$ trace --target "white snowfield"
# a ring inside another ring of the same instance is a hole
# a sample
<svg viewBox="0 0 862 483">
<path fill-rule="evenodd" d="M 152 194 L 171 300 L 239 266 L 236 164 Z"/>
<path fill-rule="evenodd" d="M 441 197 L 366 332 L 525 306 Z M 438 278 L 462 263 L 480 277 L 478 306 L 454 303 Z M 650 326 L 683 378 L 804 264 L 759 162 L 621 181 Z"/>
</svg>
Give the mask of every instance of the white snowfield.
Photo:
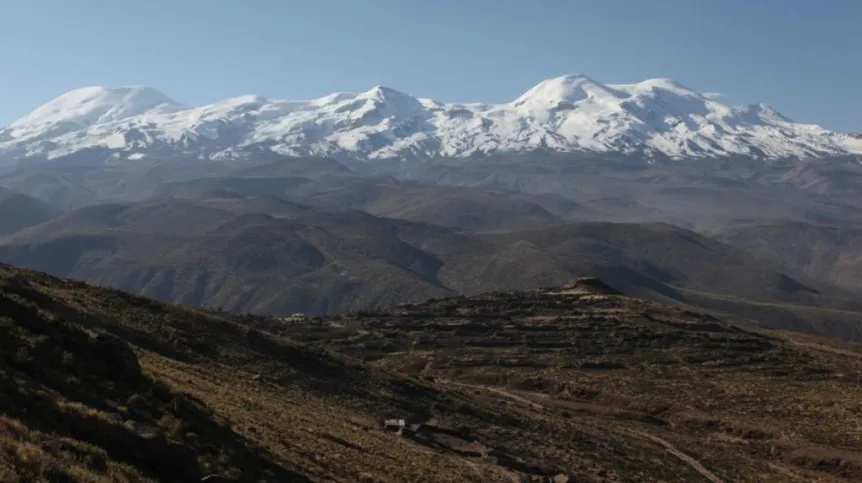
<svg viewBox="0 0 862 483">
<path fill-rule="evenodd" d="M 556 152 L 594 151 L 633 154 L 661 154 L 675 158 L 741 155 L 767 159 L 790 157 L 814 157 L 862 153 L 862 141 L 849 135 L 831 132 L 816 125 L 792 122 L 764 104 L 730 107 L 668 79 L 653 79 L 626 85 L 603 85 L 583 75 L 568 75 L 543 81 L 508 104 L 449 104 L 409 95 L 380 85 L 364 93 L 336 93 L 313 100 L 299 101 L 268 100 L 258 96 L 243 96 L 199 107 L 187 107 L 148 87 L 88 87 L 68 92 L 0 130 L 0 155 L 22 158 L 28 156 L 55 158 L 93 147 L 111 148 L 117 157 L 139 161 L 158 150 L 228 160 L 239 147 L 258 145 L 282 154 L 345 157 L 361 160 L 391 159 L 414 160 L 540 150 Z"/>
</svg>

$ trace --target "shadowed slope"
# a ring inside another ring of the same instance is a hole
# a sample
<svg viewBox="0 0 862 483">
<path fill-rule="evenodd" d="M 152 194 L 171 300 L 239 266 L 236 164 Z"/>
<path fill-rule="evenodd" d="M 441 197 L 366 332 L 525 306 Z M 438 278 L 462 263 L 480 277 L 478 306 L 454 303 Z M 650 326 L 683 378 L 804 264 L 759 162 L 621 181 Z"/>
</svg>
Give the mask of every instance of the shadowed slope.
<svg viewBox="0 0 862 483">
<path fill-rule="evenodd" d="M 52 478 L 67 481 L 194 481 L 206 473 L 229 477 L 229 481 L 444 482 L 580 481 L 599 482 L 788 481 L 852 481 L 860 475 L 857 398 L 862 362 L 858 346 L 798 336 L 741 330 L 702 314 L 624 297 L 597 280 L 584 280 L 556 289 L 453 298 L 396 308 L 387 313 L 289 321 L 191 310 L 29 271 L 0 266 L 0 331 L 0 380 L 6 396 L 0 399 L 0 472 L 6 481 Z M 384 418 L 403 418 L 408 425 L 396 434 L 382 429 Z"/>
<path fill-rule="evenodd" d="M 561 285 L 573 277 L 596 276 L 624 292 L 651 299 L 706 307 L 782 327 L 850 338 L 862 337 L 858 330 L 860 305 L 842 290 L 803 277 L 789 277 L 777 263 L 760 260 L 743 251 L 683 229 L 665 224 L 573 223 L 526 231 L 495 233 L 458 233 L 444 227 L 373 216 L 359 211 L 335 211 L 270 196 L 250 198 L 188 199 L 158 199 L 130 204 L 102 205 L 81 209 L 0 239 L 0 260 L 189 305 L 219 307 L 229 310 L 279 314 L 302 312 L 314 315 L 383 308 L 399 302 L 417 302 L 431 297 Z M 828 315 L 830 310 L 842 311 L 826 325 L 817 314 Z M 797 308 L 830 309 L 818 313 Z"/>
<path fill-rule="evenodd" d="M 0 236 L 14 232 L 30 226 L 36 225 L 46 221 L 58 215 L 61 211 L 49 205 L 34 198 L 11 191 L 0 187 Z"/>
<path fill-rule="evenodd" d="M 779 261 L 785 265 L 813 279 L 839 286 L 858 293 L 862 290 L 862 228 L 797 222 L 775 222 L 771 223 L 754 224 L 726 230 L 719 235 L 721 240 L 732 245 L 737 246 L 765 259 Z"/>
</svg>

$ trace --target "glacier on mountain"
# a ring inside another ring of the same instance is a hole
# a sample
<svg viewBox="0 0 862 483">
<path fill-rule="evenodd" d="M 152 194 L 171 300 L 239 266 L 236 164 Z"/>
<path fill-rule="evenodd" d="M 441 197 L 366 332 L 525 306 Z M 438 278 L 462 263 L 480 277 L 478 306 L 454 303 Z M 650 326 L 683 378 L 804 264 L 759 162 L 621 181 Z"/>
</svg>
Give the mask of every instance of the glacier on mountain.
<svg viewBox="0 0 862 483">
<path fill-rule="evenodd" d="M 228 158 L 239 148 L 258 146 L 283 155 L 326 156 L 366 161 L 392 159 L 404 161 L 468 157 L 476 154 L 581 151 L 663 155 L 672 159 L 743 155 L 766 159 L 828 156 L 862 152 L 859 141 L 848 135 L 831 132 L 816 125 L 795 123 L 764 104 L 730 107 L 669 79 L 652 79 L 632 84 L 602 84 L 582 75 L 568 75 L 543 81 L 508 104 L 444 103 L 379 86 L 362 93 L 336 93 L 308 101 L 282 101 L 247 95 L 199 107 L 187 107 L 147 87 L 91 87 L 70 91 L 0 130 L 0 153 L 7 159 L 33 156 L 56 158 L 89 148 L 105 148 L 126 159 L 139 160 L 156 151 L 219 159 Z"/>
</svg>

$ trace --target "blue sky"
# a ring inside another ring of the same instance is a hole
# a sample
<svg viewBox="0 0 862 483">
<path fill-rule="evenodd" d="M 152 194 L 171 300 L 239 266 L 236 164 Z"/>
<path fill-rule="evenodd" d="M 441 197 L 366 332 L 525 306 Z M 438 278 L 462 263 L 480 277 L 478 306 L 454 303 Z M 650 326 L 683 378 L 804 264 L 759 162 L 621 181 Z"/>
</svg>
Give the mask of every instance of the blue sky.
<svg viewBox="0 0 862 483">
<path fill-rule="evenodd" d="M 506 102 L 543 79 L 569 73 L 583 73 L 603 83 L 627 83 L 654 77 L 670 77 L 696 90 L 726 93 L 726 103 L 766 102 L 791 118 L 838 130 L 862 132 L 862 0 L 850 0 L 346 0 L 6 0 L 0 6 L 0 125 L 13 120 L 67 90 L 88 85 L 149 85 L 186 104 L 200 104 L 243 94 L 257 94 L 272 98 L 306 99 L 337 91 L 363 91 L 380 84 L 425 97 L 448 101 Z"/>
</svg>

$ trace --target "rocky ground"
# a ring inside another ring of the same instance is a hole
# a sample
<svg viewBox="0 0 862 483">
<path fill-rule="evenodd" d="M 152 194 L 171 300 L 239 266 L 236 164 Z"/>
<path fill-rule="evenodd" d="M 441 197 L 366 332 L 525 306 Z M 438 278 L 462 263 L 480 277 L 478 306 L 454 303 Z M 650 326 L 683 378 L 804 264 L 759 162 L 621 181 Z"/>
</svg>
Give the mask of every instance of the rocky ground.
<svg viewBox="0 0 862 483">
<path fill-rule="evenodd" d="M 797 334 L 738 328 L 705 314 L 626 297 L 591 278 L 561 288 L 434 300 L 378 313 L 358 313 L 341 317 L 283 319 L 192 310 L 34 272 L 3 267 L 0 276 L 0 481 L 213 481 L 425 481 L 684 482 L 855 481 L 862 476 L 862 436 L 859 432 L 862 353 L 858 345 Z M 386 428 L 386 419 L 404 419 L 404 428 Z"/>
</svg>

